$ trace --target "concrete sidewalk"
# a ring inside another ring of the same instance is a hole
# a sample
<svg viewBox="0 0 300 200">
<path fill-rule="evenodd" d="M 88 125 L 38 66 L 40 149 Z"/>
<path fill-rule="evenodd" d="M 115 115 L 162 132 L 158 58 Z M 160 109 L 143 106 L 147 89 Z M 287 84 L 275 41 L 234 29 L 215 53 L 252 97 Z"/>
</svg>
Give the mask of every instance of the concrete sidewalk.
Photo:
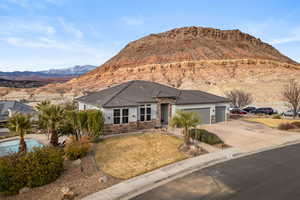
<svg viewBox="0 0 300 200">
<path fill-rule="evenodd" d="M 207 154 L 201 156 L 195 157 L 172 164 L 142 175 L 122 182 L 104 190 L 95 193 L 82 199 L 87 200 L 111 200 L 128 199 L 131 195 L 135 195 L 147 191 L 151 189 L 159 184 L 163 184 L 167 180 L 171 180 L 185 175 L 201 168 L 206 167 L 231 158 L 233 154 L 238 153 L 232 148 L 225 150 Z"/>
<path fill-rule="evenodd" d="M 82 199 L 85 200 L 122 200 L 129 199 L 173 180 L 182 177 L 191 173 L 197 170 L 204 168 L 229 160 L 259 152 L 268 150 L 279 147 L 297 143 L 300 143 L 300 135 L 290 135 L 292 136 L 281 137 L 274 139 L 270 142 L 268 146 L 264 145 L 260 146 L 255 144 L 253 148 L 231 148 L 217 151 L 206 154 L 201 156 L 195 157 L 172 164 L 153 171 L 137 177 L 127 180 L 101 191 L 95 193 Z"/>
</svg>

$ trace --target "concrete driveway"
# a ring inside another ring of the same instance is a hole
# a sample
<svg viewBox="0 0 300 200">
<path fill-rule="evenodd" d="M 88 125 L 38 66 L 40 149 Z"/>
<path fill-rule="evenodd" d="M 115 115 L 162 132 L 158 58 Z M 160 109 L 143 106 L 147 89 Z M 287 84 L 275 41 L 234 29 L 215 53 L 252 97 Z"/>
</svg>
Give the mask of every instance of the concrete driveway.
<svg viewBox="0 0 300 200">
<path fill-rule="evenodd" d="M 274 145 L 279 144 L 285 137 L 297 134 L 292 132 L 282 131 L 268 127 L 262 124 L 244 121 L 242 120 L 231 120 L 231 121 L 202 126 L 202 127 L 216 134 L 227 144 L 238 149 L 243 152 L 255 151 L 255 150 L 263 148 L 267 148 Z"/>
</svg>

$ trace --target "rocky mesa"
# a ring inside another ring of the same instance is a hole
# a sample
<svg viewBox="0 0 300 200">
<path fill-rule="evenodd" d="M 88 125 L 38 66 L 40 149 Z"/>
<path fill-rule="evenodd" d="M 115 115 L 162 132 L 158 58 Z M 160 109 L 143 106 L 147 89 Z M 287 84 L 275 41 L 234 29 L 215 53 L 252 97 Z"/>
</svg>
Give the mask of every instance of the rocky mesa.
<svg viewBox="0 0 300 200">
<path fill-rule="evenodd" d="M 280 53 L 280 52 L 268 44 L 263 42 L 259 39 L 238 30 L 220 30 L 211 28 L 195 27 L 184 27 L 157 34 L 152 34 L 130 43 L 115 56 L 101 66 L 86 74 L 62 84 L 51 84 L 41 88 L 35 89 L 29 89 L 15 90 L 4 92 L 4 88 L 2 88 L 3 98 L 23 98 L 33 101 L 37 101 L 46 98 L 60 101 L 73 98 L 82 94 L 87 91 L 92 91 L 130 80 L 139 79 L 149 80 L 159 82 L 180 88 L 189 89 L 198 89 L 222 95 L 227 91 L 237 88 L 243 89 L 252 93 L 258 106 L 263 105 L 275 106 L 279 109 L 283 107 L 283 103 L 281 100 L 281 92 L 284 85 L 291 79 L 300 79 L 300 68 L 298 63 Z"/>
</svg>

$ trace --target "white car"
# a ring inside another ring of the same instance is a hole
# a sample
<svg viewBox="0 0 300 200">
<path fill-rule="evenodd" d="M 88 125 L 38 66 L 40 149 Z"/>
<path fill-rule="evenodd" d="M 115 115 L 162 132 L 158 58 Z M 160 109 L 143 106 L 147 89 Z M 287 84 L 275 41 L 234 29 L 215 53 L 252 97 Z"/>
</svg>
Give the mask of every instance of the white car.
<svg viewBox="0 0 300 200">
<path fill-rule="evenodd" d="M 293 110 L 289 110 L 287 111 L 282 113 L 283 116 L 293 117 L 294 115 L 294 114 Z M 300 111 L 296 114 L 299 116 L 300 116 Z"/>
</svg>

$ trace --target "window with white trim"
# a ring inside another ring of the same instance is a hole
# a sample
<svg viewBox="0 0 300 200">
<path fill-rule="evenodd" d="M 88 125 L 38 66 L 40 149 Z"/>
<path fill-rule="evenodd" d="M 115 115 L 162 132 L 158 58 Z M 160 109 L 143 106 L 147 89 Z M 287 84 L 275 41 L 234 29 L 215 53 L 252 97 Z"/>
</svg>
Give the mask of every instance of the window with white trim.
<svg viewBox="0 0 300 200">
<path fill-rule="evenodd" d="M 140 121 L 151 121 L 151 105 L 149 104 L 145 105 L 140 106 Z"/>
<path fill-rule="evenodd" d="M 124 124 L 129 122 L 129 109 L 127 108 L 123 108 L 125 109 L 113 109 L 113 123 L 116 124 L 122 124 L 120 123 Z"/>
</svg>

